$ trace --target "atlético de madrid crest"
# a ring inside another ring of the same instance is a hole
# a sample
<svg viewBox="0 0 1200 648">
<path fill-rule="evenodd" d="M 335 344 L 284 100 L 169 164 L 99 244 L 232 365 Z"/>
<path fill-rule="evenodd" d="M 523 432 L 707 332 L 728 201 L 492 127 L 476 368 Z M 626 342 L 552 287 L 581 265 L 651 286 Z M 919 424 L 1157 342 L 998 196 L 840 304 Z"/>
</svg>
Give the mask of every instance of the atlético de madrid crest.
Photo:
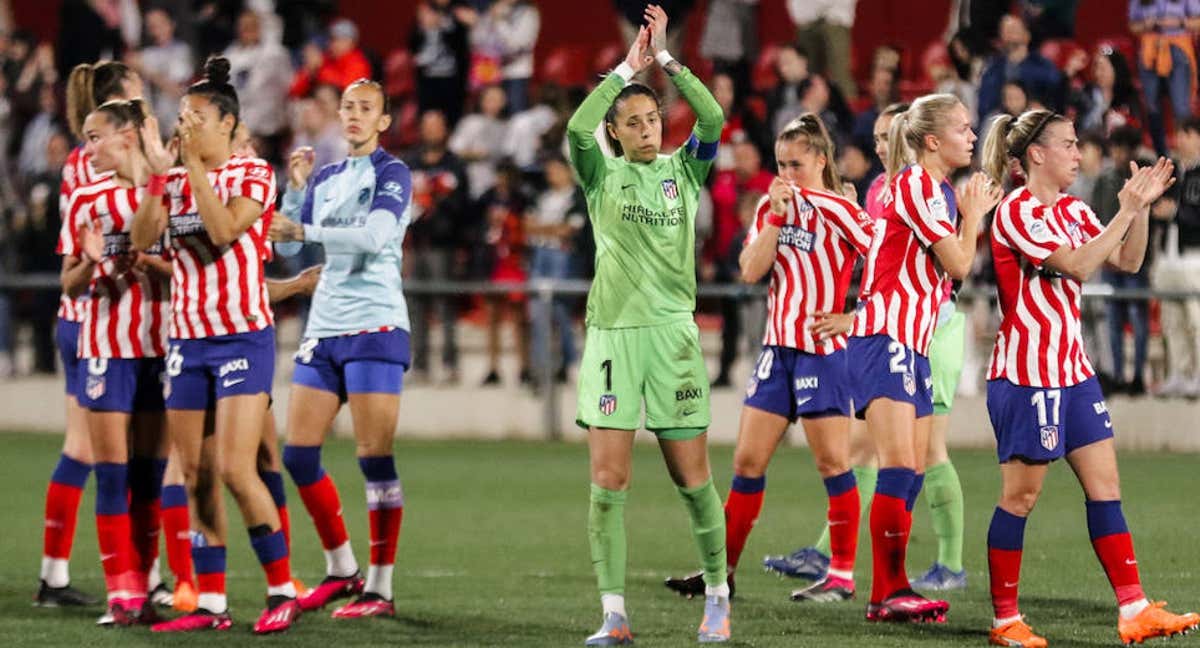
<svg viewBox="0 0 1200 648">
<path fill-rule="evenodd" d="M 677 185 L 675 179 L 666 179 L 661 182 L 662 189 L 665 197 L 669 200 L 673 200 L 677 199 L 679 195 Z"/>
<path fill-rule="evenodd" d="M 599 404 L 599 411 L 606 416 L 608 416 L 614 413 L 617 407 L 617 399 L 615 395 L 611 394 L 605 394 L 600 397 Z"/>
</svg>

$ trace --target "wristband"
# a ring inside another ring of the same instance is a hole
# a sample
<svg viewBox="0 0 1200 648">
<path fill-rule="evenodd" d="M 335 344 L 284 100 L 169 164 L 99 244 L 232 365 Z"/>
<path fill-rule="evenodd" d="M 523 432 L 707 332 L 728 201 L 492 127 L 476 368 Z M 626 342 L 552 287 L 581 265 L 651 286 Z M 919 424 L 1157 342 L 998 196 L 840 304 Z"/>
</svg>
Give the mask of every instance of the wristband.
<svg viewBox="0 0 1200 648">
<path fill-rule="evenodd" d="M 614 69 L 613 73 L 617 74 L 627 83 L 632 79 L 635 74 L 635 72 L 629 64 L 624 61 Z"/>
<path fill-rule="evenodd" d="M 149 179 L 146 190 L 148 195 L 153 196 L 160 197 L 164 195 L 167 175 L 152 174 Z"/>
<path fill-rule="evenodd" d="M 669 52 L 664 49 L 659 51 L 655 56 L 656 61 L 662 66 L 666 67 L 665 66 L 675 60 Z"/>
<path fill-rule="evenodd" d="M 772 212 L 769 212 L 766 217 L 767 224 L 777 227 L 783 227 L 786 222 L 786 217 Z"/>
</svg>

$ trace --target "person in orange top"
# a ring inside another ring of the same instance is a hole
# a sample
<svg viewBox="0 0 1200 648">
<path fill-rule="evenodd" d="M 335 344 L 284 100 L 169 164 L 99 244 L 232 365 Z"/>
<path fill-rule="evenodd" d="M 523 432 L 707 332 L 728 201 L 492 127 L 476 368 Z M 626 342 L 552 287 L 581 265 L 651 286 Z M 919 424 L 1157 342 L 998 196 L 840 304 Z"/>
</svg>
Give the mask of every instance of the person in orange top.
<svg viewBox="0 0 1200 648">
<path fill-rule="evenodd" d="M 328 49 L 323 53 L 310 52 L 306 47 L 303 67 L 297 72 L 289 92 L 291 97 L 302 97 L 308 95 L 315 86 L 323 84 L 333 85 L 340 91 L 359 78 L 372 78 L 372 69 L 369 61 L 358 44 L 358 30 L 354 23 L 346 19 L 339 19 L 331 25 L 329 30 L 330 40 Z"/>
</svg>

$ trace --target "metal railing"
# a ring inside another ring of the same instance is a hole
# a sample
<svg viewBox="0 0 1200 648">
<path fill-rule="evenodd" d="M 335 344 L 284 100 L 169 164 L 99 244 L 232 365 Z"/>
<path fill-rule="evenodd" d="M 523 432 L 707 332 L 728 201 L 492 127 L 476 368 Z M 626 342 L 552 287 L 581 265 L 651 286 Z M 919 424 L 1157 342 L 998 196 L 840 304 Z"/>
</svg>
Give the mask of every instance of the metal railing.
<svg viewBox="0 0 1200 648">
<path fill-rule="evenodd" d="M 591 282 L 586 280 L 537 279 L 523 282 L 465 281 L 405 280 L 404 289 L 406 295 L 440 296 L 507 295 L 518 293 L 528 295 L 535 308 L 542 309 L 541 315 L 550 321 L 555 297 L 582 297 L 588 293 Z M 554 376 L 554 364 L 552 357 L 535 359 L 538 385 L 542 388 L 543 406 L 542 415 L 546 438 L 556 440 L 561 438 L 559 385 Z M 1200 299 L 1200 291 L 1168 291 L 1148 289 L 1116 289 L 1101 283 L 1084 284 L 1083 297 L 1089 300 L 1125 299 L 1130 300 L 1162 299 L 1173 300 L 1195 298 Z M 744 299 L 765 297 L 767 288 L 760 284 L 739 284 L 699 284 L 697 298 L 733 298 Z M 59 275 L 53 273 L 0 276 L 0 291 L 35 290 L 59 290 Z M 995 299 L 995 290 L 968 287 L 959 292 L 961 300 Z"/>
</svg>

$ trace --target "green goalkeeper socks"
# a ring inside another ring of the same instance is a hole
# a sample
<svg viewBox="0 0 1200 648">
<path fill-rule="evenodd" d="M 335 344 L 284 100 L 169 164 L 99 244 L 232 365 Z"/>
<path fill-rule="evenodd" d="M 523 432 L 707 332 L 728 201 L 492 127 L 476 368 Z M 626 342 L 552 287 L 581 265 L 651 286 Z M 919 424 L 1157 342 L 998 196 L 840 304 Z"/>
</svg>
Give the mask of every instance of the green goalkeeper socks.
<svg viewBox="0 0 1200 648">
<path fill-rule="evenodd" d="M 706 585 L 713 587 L 724 586 L 727 581 L 727 565 L 725 537 L 726 533 L 723 507 L 719 496 L 711 478 L 705 484 L 694 488 L 677 488 L 688 510 L 691 520 L 691 529 L 698 547 Z"/>
<path fill-rule="evenodd" d="M 851 468 L 855 477 L 860 498 L 860 520 L 865 524 L 868 519 L 867 513 L 870 507 L 875 489 L 878 472 L 878 468 L 874 466 L 860 466 Z M 831 555 L 830 537 L 828 524 L 826 524 L 814 547 L 827 557 Z"/>
<path fill-rule="evenodd" d="M 601 594 L 624 594 L 627 551 L 624 517 L 624 507 L 627 491 L 613 491 L 591 484 L 590 503 L 588 522 L 588 535 L 593 566 Z"/>
<path fill-rule="evenodd" d="M 956 572 L 962 571 L 962 552 L 964 523 L 963 494 L 959 478 L 952 462 L 947 461 L 927 468 L 925 476 L 924 488 L 931 515 L 933 528 L 938 544 L 938 555 L 937 562 Z"/>
</svg>

